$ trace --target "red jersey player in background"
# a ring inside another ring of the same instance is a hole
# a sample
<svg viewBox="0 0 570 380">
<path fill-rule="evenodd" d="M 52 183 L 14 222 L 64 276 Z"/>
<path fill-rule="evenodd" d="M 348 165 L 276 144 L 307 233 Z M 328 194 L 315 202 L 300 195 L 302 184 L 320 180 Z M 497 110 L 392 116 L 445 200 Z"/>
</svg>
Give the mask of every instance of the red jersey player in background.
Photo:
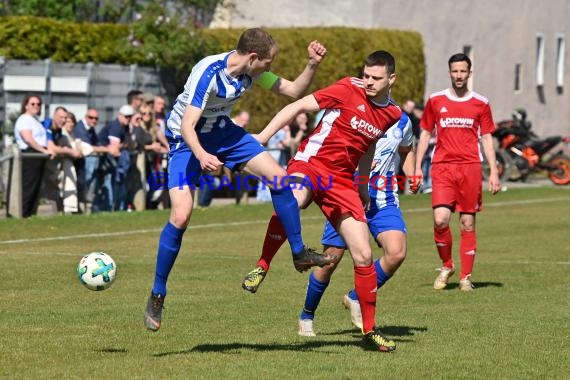
<svg viewBox="0 0 570 380">
<path fill-rule="evenodd" d="M 397 122 L 401 115 L 401 109 L 389 98 L 389 91 L 396 78 L 395 71 L 395 61 L 392 55 L 385 51 L 376 51 L 368 56 L 364 65 L 362 78 L 348 77 L 284 107 L 258 136 L 259 142 L 266 143 L 270 137 L 301 113 L 325 110 L 322 118 L 317 127 L 300 145 L 297 154 L 290 160 L 287 172 L 295 184 L 293 192 L 301 208 L 305 208 L 314 201 L 345 241 L 351 253 L 354 264 L 355 288 L 361 305 L 364 337 L 380 351 L 391 351 L 395 349 L 394 341 L 385 337 L 375 325 L 376 287 L 376 270 L 373 264 L 364 207 L 369 202 L 368 185 L 366 181 L 360 185 L 358 191 L 354 185 L 354 174 L 358 165 L 361 178 L 368 178 L 376 142 L 386 130 Z M 262 255 L 255 269 L 247 274 L 242 285 L 247 290 L 248 285 L 259 285 L 268 271 L 270 261 L 283 243 L 286 235 L 281 223 L 274 213 L 269 223 L 264 243 Z M 303 271 L 309 268 L 296 266 L 296 270 Z"/>
<path fill-rule="evenodd" d="M 491 167 L 491 173 L 489 179 L 489 188 L 493 195 L 499 191 L 500 185 L 491 135 L 495 128 L 489 103 L 486 98 L 467 88 L 468 80 L 472 72 L 470 58 L 464 54 L 460 53 L 450 56 L 448 63 L 452 87 L 432 94 L 426 104 L 420 124 L 421 132 L 417 148 L 416 165 L 416 173 L 421 173 L 421 163 L 428 146 L 429 140 L 435 129 L 437 140 L 432 157 L 432 204 L 434 219 L 434 241 L 443 264 L 434 283 L 434 288 L 440 290 L 445 288 L 451 275 L 455 272 L 452 256 L 452 236 L 449 225 L 452 212 L 457 210 L 460 214 L 460 224 L 461 236 L 460 247 L 461 269 L 459 290 L 470 291 L 474 288 L 470 278 L 472 272 L 476 250 L 476 236 L 475 227 L 476 213 L 482 210 L 482 159 L 479 142 L 480 137 L 484 153 Z"/>
</svg>

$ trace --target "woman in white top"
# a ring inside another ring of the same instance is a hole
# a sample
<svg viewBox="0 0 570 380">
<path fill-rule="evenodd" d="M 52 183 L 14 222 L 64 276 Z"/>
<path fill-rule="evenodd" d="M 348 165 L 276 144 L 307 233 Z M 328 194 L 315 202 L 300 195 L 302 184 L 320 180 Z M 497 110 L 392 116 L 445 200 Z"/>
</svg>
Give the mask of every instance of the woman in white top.
<svg viewBox="0 0 570 380">
<path fill-rule="evenodd" d="M 30 94 L 24 97 L 21 107 L 21 113 L 15 124 L 15 135 L 16 141 L 22 153 L 43 153 L 52 156 L 51 152 L 47 148 L 47 135 L 46 130 L 40 122 L 38 118 L 41 112 L 41 107 L 42 103 L 41 98 L 37 95 Z M 47 156 L 35 157 L 23 157 L 22 159 L 22 217 L 28 217 L 36 213 L 40 187 L 42 182 L 45 164 Z"/>
</svg>

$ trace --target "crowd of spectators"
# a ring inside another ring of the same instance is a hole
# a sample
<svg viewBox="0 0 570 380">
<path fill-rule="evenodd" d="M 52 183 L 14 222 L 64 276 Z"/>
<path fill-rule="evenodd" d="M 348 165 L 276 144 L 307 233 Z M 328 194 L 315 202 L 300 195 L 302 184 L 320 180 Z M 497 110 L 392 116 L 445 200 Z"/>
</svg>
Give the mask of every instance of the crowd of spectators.
<svg viewBox="0 0 570 380">
<path fill-rule="evenodd" d="M 54 109 L 52 115 L 41 120 L 42 100 L 39 95 L 29 94 L 22 101 L 20 114 L 15 125 L 15 139 L 23 155 L 22 164 L 22 184 L 23 216 L 28 217 L 35 214 L 40 200 L 50 204 L 54 213 L 77 214 L 105 211 L 129 211 L 147 209 L 170 208 L 168 190 L 156 179 L 164 179 L 168 172 L 168 153 L 169 147 L 165 134 L 167 117 L 166 102 L 163 97 L 132 90 L 126 96 L 127 102 L 121 106 L 115 118 L 104 126 L 99 124 L 99 111 L 89 107 L 80 120 L 71 112 L 60 106 Z M 258 202 L 271 201 L 268 191 L 244 176 L 238 176 L 223 167 L 213 173 L 204 173 L 214 178 L 211 186 L 202 186 L 198 192 L 197 201 L 199 207 L 209 207 L 216 192 L 232 192 L 236 203 L 247 203 L 250 195 L 255 195 Z M 274 135 L 267 144 L 267 149 L 279 164 L 285 167 L 302 142 L 318 124 L 321 115 L 300 114 L 287 126 Z M 415 135 L 418 131 L 422 109 L 411 100 L 403 102 L 402 108 L 411 118 Z M 233 117 L 233 122 L 246 129 L 251 116 L 248 111 L 242 110 Z M 424 192 L 430 192 L 429 151 L 424 160 Z M 219 187 L 221 181 L 232 186 Z M 257 187 L 257 191 L 248 190 Z"/>
<path fill-rule="evenodd" d="M 168 191 L 163 191 L 162 186 L 149 187 L 148 177 L 158 172 L 165 173 L 167 169 L 168 144 L 165 135 L 166 103 L 164 98 L 132 90 L 127 95 L 127 103 L 121 106 L 115 118 L 105 125 L 99 126 L 99 112 L 90 107 L 78 122 L 78 117 L 62 106 L 56 107 L 50 117 L 41 118 L 42 102 L 41 96 L 34 94 L 26 95 L 22 102 L 20 114 L 15 124 L 15 139 L 22 154 L 22 217 L 28 217 L 36 213 L 40 201 L 51 204 L 53 211 L 65 214 L 77 214 L 104 211 L 122 211 L 163 208 L 169 208 Z"/>
</svg>

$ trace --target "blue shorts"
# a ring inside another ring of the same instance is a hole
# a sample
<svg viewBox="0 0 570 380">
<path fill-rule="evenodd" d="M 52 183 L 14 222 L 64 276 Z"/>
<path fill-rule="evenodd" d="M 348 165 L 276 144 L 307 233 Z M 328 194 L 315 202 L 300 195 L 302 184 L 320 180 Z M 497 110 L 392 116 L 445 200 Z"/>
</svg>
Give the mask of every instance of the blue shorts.
<svg viewBox="0 0 570 380">
<path fill-rule="evenodd" d="M 199 141 L 207 152 L 216 156 L 227 167 L 231 170 L 235 170 L 242 164 L 246 163 L 256 156 L 265 151 L 264 147 L 242 127 L 232 124 L 222 129 L 214 130 L 208 133 L 198 134 Z M 186 185 L 191 186 L 198 186 L 200 182 L 200 176 L 202 173 L 199 160 L 195 156 L 181 137 L 177 137 L 167 136 L 170 145 L 168 177 L 168 188 L 181 188 Z"/>
<path fill-rule="evenodd" d="M 382 232 L 395 230 L 407 233 L 407 229 L 400 209 L 394 205 L 369 211 L 366 214 L 368 221 L 368 225 L 370 232 L 374 239 Z M 346 244 L 340 235 L 336 231 L 334 227 L 327 221 L 325 225 L 321 242 L 322 244 L 346 249 Z"/>
</svg>

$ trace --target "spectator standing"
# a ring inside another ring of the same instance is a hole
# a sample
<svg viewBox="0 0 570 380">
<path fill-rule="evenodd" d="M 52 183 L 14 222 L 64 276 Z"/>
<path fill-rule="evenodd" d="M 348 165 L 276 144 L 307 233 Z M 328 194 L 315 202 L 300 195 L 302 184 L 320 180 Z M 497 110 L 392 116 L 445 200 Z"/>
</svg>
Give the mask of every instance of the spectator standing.
<svg viewBox="0 0 570 380">
<path fill-rule="evenodd" d="M 78 193 L 79 201 L 85 204 L 85 212 L 91 211 L 94 194 L 98 191 L 95 189 L 96 181 L 96 176 L 100 158 L 102 154 L 109 154 L 113 156 L 118 156 L 119 152 L 118 148 L 113 149 L 112 145 L 105 147 L 100 145 L 98 136 L 96 130 L 97 123 L 99 119 L 99 112 L 94 108 L 89 108 L 83 118 L 76 125 L 73 132 L 74 138 L 80 142 L 80 147 L 83 157 L 75 161 L 78 179 Z"/>
<path fill-rule="evenodd" d="M 124 202 L 126 192 L 124 186 L 115 186 L 113 185 L 124 183 L 124 178 L 129 165 L 129 153 L 126 148 L 128 131 L 130 120 L 135 111 L 130 105 L 123 105 L 119 110 L 117 118 L 104 126 L 98 135 L 99 143 L 114 153 L 108 153 L 100 157 L 97 178 L 98 182 L 96 186 L 97 192 L 93 204 L 93 211 L 110 211 L 114 210 L 119 202 Z M 122 208 L 126 209 L 126 204 L 121 204 Z M 117 199 L 120 194 L 121 198 Z M 117 191 L 115 195 L 115 187 Z"/>
<path fill-rule="evenodd" d="M 49 155 L 53 158 L 54 153 L 47 148 L 47 134 L 46 130 L 38 118 L 41 112 L 42 101 L 40 96 L 31 94 L 25 96 L 21 104 L 20 115 L 17 119 L 15 125 L 15 134 L 16 142 L 22 153 L 41 153 Z M 39 193 L 42 182 L 46 160 L 46 157 L 22 157 L 22 216 L 26 218 L 36 214 L 39 197 Z"/>
<path fill-rule="evenodd" d="M 168 146 L 162 129 L 156 120 L 151 105 L 142 105 L 140 110 L 141 118 L 141 129 L 137 131 L 137 139 L 144 148 L 144 160 L 145 182 L 148 189 L 146 195 L 146 209 L 157 209 L 159 204 L 162 203 L 163 207 L 167 209 L 168 199 L 168 192 L 163 191 L 162 186 L 165 184 L 159 184 L 155 181 L 166 177 L 163 173 L 167 172 L 167 160 Z"/>
<path fill-rule="evenodd" d="M 301 113 L 295 117 L 295 118 L 289 125 L 291 140 L 290 138 L 289 146 L 290 152 L 285 158 L 288 163 L 289 159 L 295 155 L 298 149 L 300 142 L 304 139 L 310 134 L 312 130 L 309 117 L 307 113 Z"/>
<path fill-rule="evenodd" d="M 64 175 L 63 177 L 64 167 L 69 175 L 71 172 L 71 168 L 73 165 L 73 160 L 81 157 L 81 152 L 67 145 L 63 137 L 63 127 L 67 120 L 68 112 L 66 108 L 59 106 L 55 108 L 52 118 L 46 118 L 43 123 L 47 133 L 48 148 L 56 154 L 56 160 L 50 160 L 46 163 L 43 184 L 43 195 L 52 205 L 55 212 L 66 212 L 70 213 L 78 211 L 77 206 L 77 202 L 71 200 L 72 204 L 67 203 L 67 210 L 65 207 L 62 192 Z M 77 193 L 75 175 L 67 178 L 73 182 L 73 185 Z"/>
<path fill-rule="evenodd" d="M 64 214 L 80 214 L 82 212 L 79 206 L 77 173 L 74 161 L 75 161 L 79 158 L 75 158 L 74 160 L 68 159 L 63 159 L 61 162 L 61 167 L 62 177 L 60 181 L 60 193 L 63 203 L 63 210 Z M 61 136 L 58 142 L 58 145 L 64 147 L 68 147 L 76 152 L 75 157 L 82 157 L 81 148 L 80 144 L 75 141 L 74 134 L 74 130 L 77 123 L 75 115 L 68 111 L 66 120 L 61 131 Z"/>
</svg>

